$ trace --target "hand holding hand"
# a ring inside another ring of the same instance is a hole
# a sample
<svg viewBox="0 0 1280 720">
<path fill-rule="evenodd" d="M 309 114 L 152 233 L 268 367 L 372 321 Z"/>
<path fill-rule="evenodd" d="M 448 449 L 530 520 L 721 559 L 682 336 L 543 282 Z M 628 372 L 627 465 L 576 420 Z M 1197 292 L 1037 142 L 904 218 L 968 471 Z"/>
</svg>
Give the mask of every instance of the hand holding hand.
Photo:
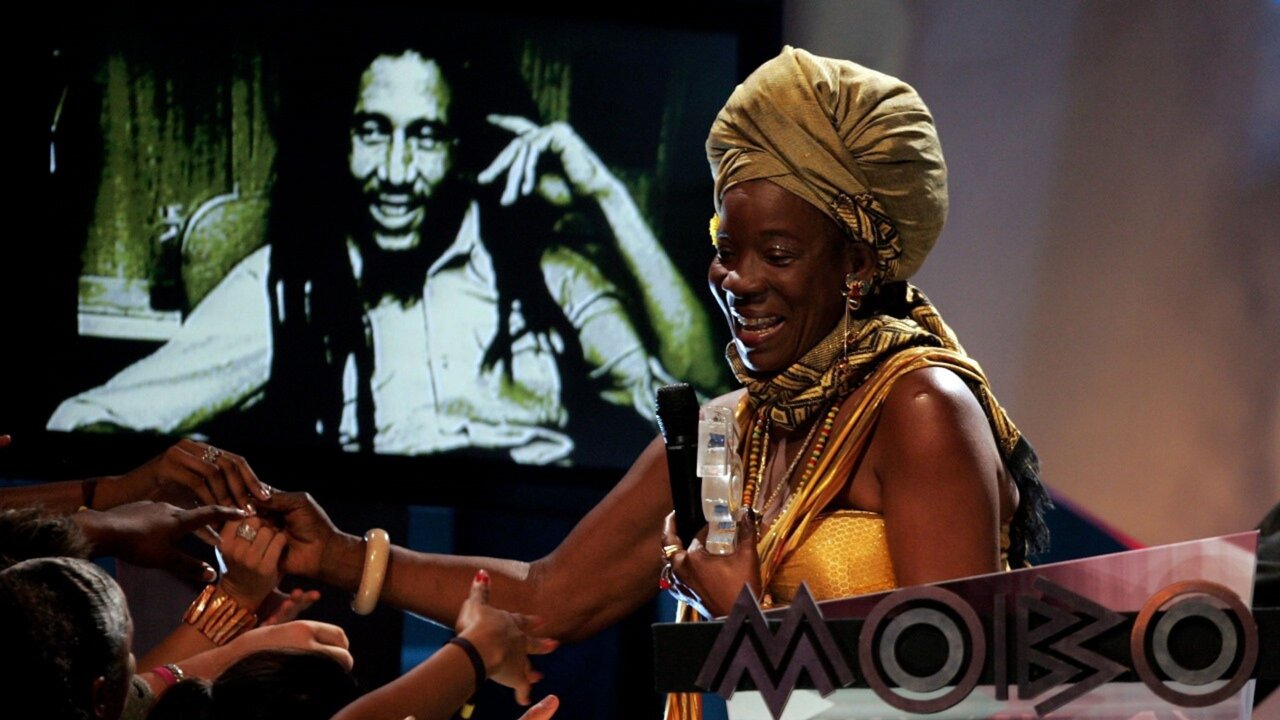
<svg viewBox="0 0 1280 720">
<path fill-rule="evenodd" d="M 182 509 L 166 503 L 142 501 L 119 506 L 103 512 L 91 511 L 76 513 L 71 516 L 93 544 L 97 553 L 114 556 L 141 567 L 162 568 L 188 580 L 210 582 L 216 577 L 213 568 L 177 548 L 177 542 L 191 532 L 210 545 L 217 545 L 220 541 L 209 524 L 238 520 L 246 515 L 243 511 L 232 507 L 208 506 L 192 509 Z"/>
<path fill-rule="evenodd" d="M 529 705 L 531 685 L 541 679 L 541 674 L 533 670 L 527 655 L 549 653 L 559 645 L 553 639 L 538 637 L 532 634 L 543 623 L 539 618 L 506 612 L 489 606 L 489 575 L 482 569 L 474 578 L 468 599 L 463 604 L 456 623 L 458 635 L 470 641 L 484 660 L 486 673 L 490 679 L 515 690 L 517 702 L 523 705 Z"/>
<path fill-rule="evenodd" d="M 261 482 L 242 456 L 185 438 L 141 466 L 122 475 L 104 478 L 98 484 L 96 505 L 108 508 L 134 501 L 148 499 L 179 500 L 171 494 L 176 490 L 183 493 L 194 493 L 204 505 L 233 505 L 252 511 L 252 501 L 269 499 L 271 490 Z"/>
<path fill-rule="evenodd" d="M 287 536 L 288 547 L 283 556 L 282 569 L 284 573 L 319 578 L 325 565 L 325 554 L 344 537 L 351 543 L 360 544 L 359 540 L 342 534 L 308 492 L 274 492 L 270 499 L 261 504 L 263 517 Z M 358 559 L 363 562 L 363 555 Z"/>
<path fill-rule="evenodd" d="M 266 525 L 259 517 L 249 517 L 242 520 L 235 520 L 225 523 L 222 530 L 219 548 L 227 568 L 219 583 L 220 588 L 241 605 L 256 612 L 265 598 L 269 596 L 279 583 L 283 575 L 280 565 L 280 558 L 289 536 Z"/>
</svg>

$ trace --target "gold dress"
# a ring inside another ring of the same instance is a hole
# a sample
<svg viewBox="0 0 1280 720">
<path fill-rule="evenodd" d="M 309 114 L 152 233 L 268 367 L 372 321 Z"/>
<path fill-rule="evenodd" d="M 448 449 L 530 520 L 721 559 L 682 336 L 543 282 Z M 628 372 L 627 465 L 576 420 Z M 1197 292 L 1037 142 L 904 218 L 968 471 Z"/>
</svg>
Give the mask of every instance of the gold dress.
<svg viewBox="0 0 1280 720">
<path fill-rule="evenodd" d="M 893 589 L 898 586 L 889 552 L 883 516 L 872 512 L 857 510 L 835 510 L 816 517 L 807 534 L 775 570 L 766 590 L 776 604 L 790 604 L 803 581 L 807 584 L 816 601 L 858 595 Z"/>
<path fill-rule="evenodd" d="M 890 555 L 883 516 L 869 511 L 842 509 L 824 513 L 815 518 L 808 533 L 775 570 L 767 590 L 774 603 L 789 604 L 793 600 L 802 582 L 806 582 L 813 597 L 818 601 L 866 594 L 895 589 L 898 585 Z M 1000 540 L 1002 570 L 1008 570 L 1009 527 L 1002 524 Z"/>
</svg>

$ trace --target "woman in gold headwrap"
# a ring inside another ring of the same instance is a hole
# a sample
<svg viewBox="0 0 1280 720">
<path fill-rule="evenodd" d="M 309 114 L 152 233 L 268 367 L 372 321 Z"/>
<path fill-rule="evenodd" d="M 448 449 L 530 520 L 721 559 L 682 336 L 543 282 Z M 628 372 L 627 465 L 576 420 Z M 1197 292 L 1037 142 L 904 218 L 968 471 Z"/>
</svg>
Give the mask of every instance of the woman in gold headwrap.
<svg viewBox="0 0 1280 720">
<path fill-rule="evenodd" d="M 714 255 L 707 278 L 734 334 L 727 358 L 746 389 L 713 401 L 735 407 L 744 432 L 745 504 L 757 512 L 732 556 L 710 556 L 697 540 L 685 550 L 668 524 L 659 550 L 658 527 L 672 506 L 663 444 L 658 438 L 642 453 L 625 477 L 552 554 L 531 563 L 422 554 L 393 547 L 381 600 L 451 623 L 477 565 L 491 570 L 493 605 L 546 618 L 545 632 L 564 641 L 584 637 L 618 620 L 655 594 L 660 577 L 708 615 L 724 614 L 745 583 L 769 601 L 785 604 L 803 579 L 820 599 L 996 571 L 1007 560 L 1017 564 L 1045 538 L 1040 513 L 1047 499 L 1037 478 L 1034 454 L 993 398 L 979 365 L 969 359 L 925 296 L 904 281 L 918 268 L 940 232 L 947 211 L 945 170 L 931 116 L 911 87 L 868 68 L 787 48 L 741 84 L 715 121 L 706 147 L 715 178 Z M 281 493 L 264 505 L 280 516 L 292 539 L 285 569 L 353 590 L 359 584 L 364 556 L 362 540 L 337 531 L 308 497 Z"/>
<path fill-rule="evenodd" d="M 1038 514 L 1027 510 L 1043 500 L 1032 452 L 993 397 L 979 366 L 969 358 L 923 294 L 905 281 L 919 267 L 941 230 L 947 210 L 945 167 L 930 114 L 912 87 L 862 66 L 789 48 L 739 85 L 714 122 L 707 144 L 717 202 L 709 283 L 732 328 L 728 360 L 745 389 L 732 398 L 745 433 L 746 504 L 759 518 L 758 558 L 724 558 L 678 548 L 679 540 L 668 527 L 665 540 L 677 587 L 707 615 L 723 614 L 745 580 L 768 601 L 788 602 L 803 580 L 820 600 L 994 571 L 1025 556 L 1028 542 L 1044 537 Z"/>
</svg>

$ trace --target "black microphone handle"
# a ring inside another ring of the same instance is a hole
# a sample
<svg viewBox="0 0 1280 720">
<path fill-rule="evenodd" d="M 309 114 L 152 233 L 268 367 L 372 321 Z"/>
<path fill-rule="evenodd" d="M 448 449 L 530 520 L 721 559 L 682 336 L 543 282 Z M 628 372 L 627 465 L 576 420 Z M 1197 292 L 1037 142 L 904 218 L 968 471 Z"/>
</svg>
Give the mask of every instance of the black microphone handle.
<svg viewBox="0 0 1280 720">
<path fill-rule="evenodd" d="M 701 493 L 701 480 L 696 473 L 697 451 L 697 439 L 678 436 L 667 447 L 667 461 L 677 532 L 686 548 L 706 523 L 702 510 Z"/>
<path fill-rule="evenodd" d="M 699 406 L 694 389 L 689 384 L 679 383 L 661 387 L 657 391 L 656 414 L 665 444 L 670 487 L 678 534 L 686 547 L 705 524 L 701 502 L 701 481 L 697 474 L 697 453 Z"/>
</svg>

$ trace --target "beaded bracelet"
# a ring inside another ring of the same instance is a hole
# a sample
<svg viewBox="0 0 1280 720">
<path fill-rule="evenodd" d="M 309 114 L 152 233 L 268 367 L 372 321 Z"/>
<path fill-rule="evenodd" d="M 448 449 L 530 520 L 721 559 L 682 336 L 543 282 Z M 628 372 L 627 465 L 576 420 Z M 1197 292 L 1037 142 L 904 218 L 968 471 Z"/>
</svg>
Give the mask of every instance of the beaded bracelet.
<svg viewBox="0 0 1280 720">
<path fill-rule="evenodd" d="M 165 683 L 166 687 L 172 686 L 180 682 L 185 679 L 185 673 L 176 663 L 169 663 L 153 668 L 151 672 L 161 678 Z"/>
</svg>

